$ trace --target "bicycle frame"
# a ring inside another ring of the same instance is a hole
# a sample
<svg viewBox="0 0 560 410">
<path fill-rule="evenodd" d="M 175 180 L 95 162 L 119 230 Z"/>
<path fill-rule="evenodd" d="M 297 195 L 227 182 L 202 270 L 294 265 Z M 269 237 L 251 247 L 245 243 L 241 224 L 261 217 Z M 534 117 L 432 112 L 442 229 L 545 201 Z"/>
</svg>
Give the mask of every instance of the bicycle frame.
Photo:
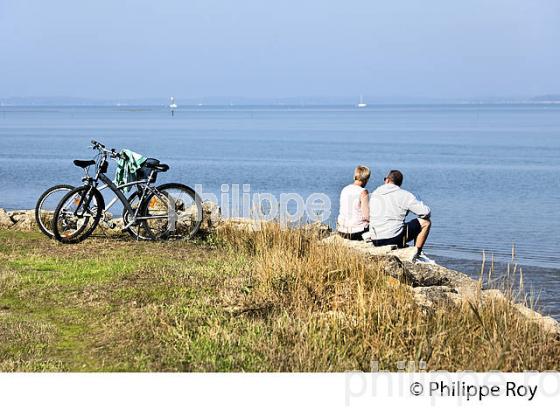
<svg viewBox="0 0 560 410">
<path fill-rule="evenodd" d="M 123 188 L 135 186 L 142 186 L 140 201 L 141 204 L 147 194 L 157 192 L 156 188 L 150 185 L 150 179 L 143 179 L 123 184 L 116 186 L 104 173 L 98 173 L 98 179 L 102 181 L 105 185 L 97 189 L 100 190 L 108 188 L 115 193 L 116 197 L 111 200 L 109 204 L 105 206 L 105 211 L 111 207 L 119 200 L 127 210 L 133 217 L 131 221 L 125 228 L 134 223 L 140 220 L 155 219 L 163 219 L 166 217 L 158 216 L 149 216 L 139 217 L 138 214 L 140 207 L 138 207 L 134 210 L 122 192 Z"/>
<path fill-rule="evenodd" d="M 100 151 L 100 156 L 96 163 L 96 170 L 94 178 L 90 176 L 85 168 L 85 175 L 83 179 L 84 183 L 92 189 L 99 191 L 109 189 L 116 195 L 106 206 L 104 201 L 100 204 L 104 213 L 118 201 L 120 201 L 128 214 L 132 216 L 126 224 L 123 229 L 126 229 L 142 220 L 155 219 L 166 219 L 166 216 L 138 216 L 138 213 L 142 207 L 141 205 L 148 194 L 156 194 L 159 198 L 161 194 L 156 187 L 151 186 L 152 181 L 154 180 L 153 175 L 156 171 L 152 170 L 148 178 L 134 181 L 119 185 L 116 185 L 105 173 L 107 169 L 108 165 L 107 159 L 110 154 L 112 159 L 119 155 L 113 150 L 109 151 L 103 146 L 93 146 Z M 130 203 L 123 193 L 123 188 L 136 186 L 140 195 L 139 202 L 139 206 L 133 209 Z M 176 214 L 174 211 L 169 219 L 168 225 L 176 224 Z M 92 196 L 87 199 L 86 209 L 89 206 Z M 79 207 L 81 206 L 85 198 L 81 197 Z M 104 184 L 98 188 L 99 180 Z"/>
<path fill-rule="evenodd" d="M 138 185 L 144 182 L 147 182 L 147 180 L 138 181 L 134 181 L 129 183 L 118 186 L 115 185 L 105 174 L 98 172 L 96 180 L 98 179 L 102 181 L 105 185 L 99 190 L 103 189 L 108 188 L 117 196 L 111 200 L 108 206 L 105 206 L 105 210 L 106 210 L 113 206 L 117 202 L 117 198 L 122 203 L 126 210 L 132 215 L 137 216 L 127 199 L 122 192 L 121 189 L 129 186 Z M 141 199 L 142 200 L 144 196 L 144 191 Z M 137 208 L 136 212 L 139 210 Z"/>
<path fill-rule="evenodd" d="M 120 190 L 127 187 L 135 185 L 137 183 L 144 183 L 148 181 L 146 180 L 139 180 L 139 181 L 118 185 L 113 184 L 115 189 Z M 119 196 L 115 196 L 105 207 L 105 211 L 107 211 L 119 200 Z M 106 183 L 97 188 L 100 192 L 110 187 Z M 114 191 L 114 188 L 110 188 L 111 191 Z"/>
</svg>

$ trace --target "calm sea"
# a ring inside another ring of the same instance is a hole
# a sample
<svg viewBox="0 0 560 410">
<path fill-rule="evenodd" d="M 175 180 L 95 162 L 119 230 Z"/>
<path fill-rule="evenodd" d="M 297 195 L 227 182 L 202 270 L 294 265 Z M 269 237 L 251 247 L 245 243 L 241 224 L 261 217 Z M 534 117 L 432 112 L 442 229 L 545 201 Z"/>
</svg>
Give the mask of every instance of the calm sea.
<svg viewBox="0 0 560 410">
<path fill-rule="evenodd" d="M 433 229 L 426 253 L 472 275 L 477 275 L 484 251 L 488 262 L 493 255 L 499 269 L 504 270 L 515 246 L 516 262 L 523 267 L 526 282 L 542 293 L 540 298 L 545 310 L 560 317 L 560 212 L 560 105 L 538 105 L 478 105 L 370 106 L 364 109 L 333 107 L 196 107 L 179 109 L 173 118 L 165 107 L 0 107 L 0 207 L 11 209 L 32 208 L 43 189 L 57 183 L 79 183 L 81 172 L 71 164 L 72 159 L 90 157 L 89 140 L 94 138 L 114 148 L 129 148 L 168 163 L 172 168 L 160 181 L 179 181 L 190 185 L 203 184 L 205 191 L 219 193 L 221 184 L 251 184 L 251 192 L 294 192 L 306 196 L 314 192 L 329 194 L 334 207 L 332 221 L 336 215 L 339 190 L 352 181 L 353 167 L 360 163 L 372 167 L 373 175 L 369 188 L 377 186 L 389 168 L 399 168 L 405 175 L 404 188 L 413 191 L 433 209 Z"/>
</svg>

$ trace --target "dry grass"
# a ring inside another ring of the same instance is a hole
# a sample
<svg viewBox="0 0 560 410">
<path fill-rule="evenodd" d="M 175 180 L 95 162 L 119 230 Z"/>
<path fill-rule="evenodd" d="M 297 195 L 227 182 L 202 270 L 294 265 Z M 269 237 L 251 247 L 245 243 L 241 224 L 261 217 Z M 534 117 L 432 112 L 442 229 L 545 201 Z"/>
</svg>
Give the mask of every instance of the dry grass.
<svg viewBox="0 0 560 410">
<path fill-rule="evenodd" d="M 319 244 L 313 231 L 299 230 L 282 231 L 274 224 L 257 233 L 226 229 L 204 242 L 159 244 L 109 240 L 90 240 L 80 245 L 62 246 L 37 235 L 0 231 L 0 370 L 177 371 L 321 371 L 370 370 L 373 360 L 379 369 L 396 370 L 400 361 L 425 361 L 429 370 L 500 370 L 507 371 L 560 369 L 560 342 L 516 314 L 509 304 L 474 304 L 447 308 L 427 316 L 414 303 L 410 289 L 383 274 L 383 261 L 369 263 L 347 250 Z"/>
<path fill-rule="evenodd" d="M 316 241 L 312 233 L 301 230 L 281 231 L 273 224 L 263 231 L 241 235 L 236 232 L 227 232 L 223 235 L 226 243 L 238 252 L 249 254 L 253 261 L 253 290 L 245 302 L 250 306 L 266 306 L 269 326 L 273 329 L 271 347 L 283 346 L 281 350 L 270 349 L 269 360 L 277 365 L 277 370 L 325 370 L 370 369 L 371 361 L 376 360 L 380 369 L 396 370 L 398 361 L 426 361 L 428 369 L 457 370 L 502 370 L 509 371 L 559 369 L 560 342 L 533 324 L 521 318 L 509 304 L 499 303 L 485 304 L 466 304 L 461 307 L 449 306 L 428 317 L 415 305 L 409 288 L 384 275 L 383 262 L 372 263 L 346 249 L 323 245 Z"/>
</svg>

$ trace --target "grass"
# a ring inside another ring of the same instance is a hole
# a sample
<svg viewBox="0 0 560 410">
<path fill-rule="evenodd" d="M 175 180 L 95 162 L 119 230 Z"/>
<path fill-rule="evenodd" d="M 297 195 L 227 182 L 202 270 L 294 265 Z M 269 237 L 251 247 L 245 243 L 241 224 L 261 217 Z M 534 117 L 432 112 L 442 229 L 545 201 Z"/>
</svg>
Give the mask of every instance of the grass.
<svg viewBox="0 0 560 410">
<path fill-rule="evenodd" d="M 383 260 L 368 262 L 347 250 L 319 244 L 313 232 L 302 230 L 281 231 L 275 225 L 258 232 L 242 232 L 225 229 L 209 239 L 193 243 L 149 243 L 96 238 L 77 245 L 61 245 L 36 233 L 0 231 L 0 371 L 323 371 L 370 370 L 373 360 L 382 370 L 395 370 L 402 361 L 426 362 L 428 370 L 518 371 L 560 369 L 560 342 L 527 320 L 521 319 L 507 303 L 473 303 L 437 311 L 429 316 L 415 305 L 410 289 L 383 274 Z"/>
</svg>

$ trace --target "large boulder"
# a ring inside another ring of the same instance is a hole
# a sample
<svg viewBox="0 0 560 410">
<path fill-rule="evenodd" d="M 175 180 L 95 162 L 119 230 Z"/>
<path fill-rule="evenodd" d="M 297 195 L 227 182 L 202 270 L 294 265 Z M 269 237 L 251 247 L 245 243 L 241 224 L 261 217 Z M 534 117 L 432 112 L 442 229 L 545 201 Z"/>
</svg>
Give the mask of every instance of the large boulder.
<svg viewBox="0 0 560 410">
<path fill-rule="evenodd" d="M 455 271 L 436 264 L 421 264 L 404 261 L 403 263 L 413 277 L 415 278 L 416 286 L 445 286 L 456 289 L 458 292 L 466 297 L 476 297 L 481 287 L 480 282 L 472 279 L 467 275 L 461 272 Z"/>
<path fill-rule="evenodd" d="M 11 229 L 23 231 L 29 231 L 33 230 L 38 229 L 35 219 L 35 210 L 19 210 L 17 211 L 13 211 L 8 213 L 8 214 L 14 222 Z"/>
<path fill-rule="evenodd" d="M 4 209 L 0 208 L 0 228 L 10 228 L 14 225 L 14 221 L 10 216 Z"/>
</svg>

